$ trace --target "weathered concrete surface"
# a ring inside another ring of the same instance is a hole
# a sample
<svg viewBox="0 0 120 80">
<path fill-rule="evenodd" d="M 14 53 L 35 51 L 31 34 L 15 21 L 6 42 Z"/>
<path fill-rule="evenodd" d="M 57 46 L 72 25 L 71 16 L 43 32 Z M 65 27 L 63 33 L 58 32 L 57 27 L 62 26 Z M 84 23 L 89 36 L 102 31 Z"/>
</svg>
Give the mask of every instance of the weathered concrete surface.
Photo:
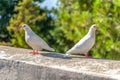
<svg viewBox="0 0 120 80">
<path fill-rule="evenodd" d="M 88 59 L 80 57 L 69 58 L 65 59 L 62 54 L 57 54 L 45 52 L 41 52 L 43 53 L 36 55 L 28 54 L 30 53 L 28 52 L 32 50 L 25 49 L 8 47 L 4 46 L 0 46 L 0 80 L 120 80 L 120 61 L 109 60 L 97 59 Z"/>
</svg>

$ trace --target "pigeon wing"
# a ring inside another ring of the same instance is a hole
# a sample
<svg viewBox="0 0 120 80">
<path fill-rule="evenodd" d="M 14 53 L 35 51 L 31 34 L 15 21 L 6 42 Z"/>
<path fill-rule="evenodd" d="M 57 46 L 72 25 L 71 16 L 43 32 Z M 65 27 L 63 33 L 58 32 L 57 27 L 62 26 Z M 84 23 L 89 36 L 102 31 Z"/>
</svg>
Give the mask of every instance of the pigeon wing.
<svg viewBox="0 0 120 80">
<path fill-rule="evenodd" d="M 70 54 L 75 53 L 83 53 L 88 52 L 91 47 L 92 46 L 94 42 L 91 36 L 87 36 L 87 35 L 83 38 L 75 45 L 69 50 L 68 51 L 67 53 L 72 53 Z"/>
<path fill-rule="evenodd" d="M 38 45 L 39 46 L 44 49 L 52 51 L 53 51 L 55 50 L 50 47 L 49 46 L 46 42 L 37 35 L 33 35 L 35 36 L 32 36 L 32 40 L 34 40 L 34 44 Z"/>
</svg>

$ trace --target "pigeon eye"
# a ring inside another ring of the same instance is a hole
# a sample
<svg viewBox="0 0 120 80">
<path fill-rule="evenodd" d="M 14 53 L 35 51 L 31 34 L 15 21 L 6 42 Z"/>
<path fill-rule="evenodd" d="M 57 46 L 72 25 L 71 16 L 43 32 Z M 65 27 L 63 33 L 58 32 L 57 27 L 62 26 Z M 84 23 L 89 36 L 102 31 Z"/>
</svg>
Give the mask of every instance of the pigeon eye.
<svg viewBox="0 0 120 80">
<path fill-rule="evenodd" d="M 23 28 L 25 28 L 25 25 L 23 25 Z"/>
<path fill-rule="evenodd" d="M 96 28 L 96 26 L 93 26 L 93 28 Z"/>
</svg>

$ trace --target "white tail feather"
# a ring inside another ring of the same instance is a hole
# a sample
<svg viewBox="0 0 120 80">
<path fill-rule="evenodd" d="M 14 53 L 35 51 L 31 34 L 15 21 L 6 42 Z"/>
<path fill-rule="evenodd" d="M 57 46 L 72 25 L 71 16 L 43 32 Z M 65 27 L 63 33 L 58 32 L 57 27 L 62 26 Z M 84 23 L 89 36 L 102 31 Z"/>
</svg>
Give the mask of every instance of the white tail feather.
<svg viewBox="0 0 120 80">
<path fill-rule="evenodd" d="M 48 48 L 47 50 L 52 51 L 56 51 L 52 48 Z"/>
</svg>

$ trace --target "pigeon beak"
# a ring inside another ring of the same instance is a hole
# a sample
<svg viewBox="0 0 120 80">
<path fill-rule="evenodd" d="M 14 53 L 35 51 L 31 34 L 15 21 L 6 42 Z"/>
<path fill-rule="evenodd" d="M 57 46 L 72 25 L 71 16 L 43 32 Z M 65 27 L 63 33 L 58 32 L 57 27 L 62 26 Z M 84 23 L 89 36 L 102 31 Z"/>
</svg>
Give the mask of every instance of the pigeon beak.
<svg viewBox="0 0 120 80">
<path fill-rule="evenodd" d="M 19 30 L 23 30 L 24 29 L 23 26 L 24 23 L 21 23 L 19 26 Z"/>
<path fill-rule="evenodd" d="M 24 29 L 22 28 L 24 27 L 20 26 L 20 30 Z"/>
<path fill-rule="evenodd" d="M 23 26 L 21 25 L 19 25 L 19 29 L 22 30 L 23 28 Z"/>
<path fill-rule="evenodd" d="M 96 30 L 100 30 L 99 29 L 96 25 Z"/>
<path fill-rule="evenodd" d="M 99 32 L 99 30 L 98 26 L 95 26 L 95 29 L 97 35 Z"/>
</svg>

